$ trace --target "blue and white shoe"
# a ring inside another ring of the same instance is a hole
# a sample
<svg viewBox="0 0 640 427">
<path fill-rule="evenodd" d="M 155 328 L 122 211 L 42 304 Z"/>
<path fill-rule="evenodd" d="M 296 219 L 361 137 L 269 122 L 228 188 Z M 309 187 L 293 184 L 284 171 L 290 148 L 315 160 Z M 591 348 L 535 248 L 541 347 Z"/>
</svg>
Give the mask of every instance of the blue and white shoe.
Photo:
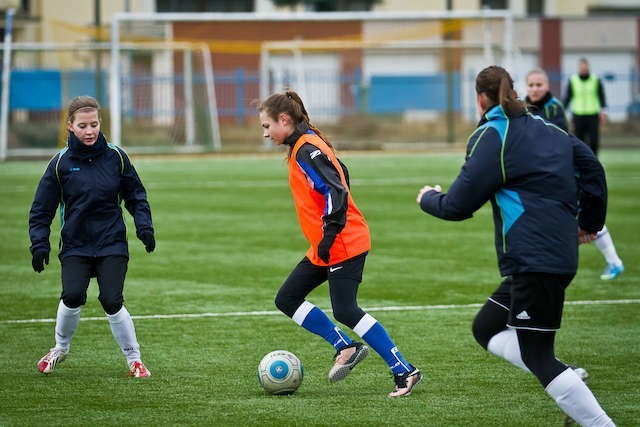
<svg viewBox="0 0 640 427">
<path fill-rule="evenodd" d="M 619 265 L 611 264 L 607 264 L 607 266 L 604 271 L 600 276 L 601 280 L 611 280 L 615 279 L 621 274 L 624 272 L 624 266 L 621 262 Z"/>
</svg>

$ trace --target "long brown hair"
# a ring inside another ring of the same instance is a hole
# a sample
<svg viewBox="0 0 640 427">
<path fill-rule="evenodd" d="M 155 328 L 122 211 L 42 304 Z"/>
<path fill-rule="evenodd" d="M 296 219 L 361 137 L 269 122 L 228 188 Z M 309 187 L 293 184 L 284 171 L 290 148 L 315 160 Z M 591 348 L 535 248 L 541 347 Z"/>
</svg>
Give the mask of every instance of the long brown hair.
<svg viewBox="0 0 640 427">
<path fill-rule="evenodd" d="M 277 121 L 279 113 L 284 113 L 290 116 L 294 124 L 304 123 L 315 133 L 335 152 L 334 148 L 327 137 L 315 126 L 311 122 L 305 107 L 299 95 L 293 90 L 287 90 L 283 93 L 275 93 L 271 95 L 263 101 L 258 104 L 257 108 L 258 112 L 265 112 L 272 120 Z"/>
<path fill-rule="evenodd" d="M 100 119 L 100 106 L 96 99 L 90 96 L 86 95 L 81 95 L 83 96 L 78 96 L 72 99 L 69 104 L 67 118 L 68 122 L 73 123 L 76 113 L 82 111 L 89 111 L 94 110 L 98 111 L 99 121 Z"/>
<path fill-rule="evenodd" d="M 483 93 L 495 104 L 500 104 L 507 115 L 516 115 L 526 113 L 526 107 L 524 103 L 518 99 L 514 87 L 513 79 L 505 69 L 499 66 L 494 65 L 484 69 L 476 76 L 476 91 L 478 94 Z"/>
</svg>

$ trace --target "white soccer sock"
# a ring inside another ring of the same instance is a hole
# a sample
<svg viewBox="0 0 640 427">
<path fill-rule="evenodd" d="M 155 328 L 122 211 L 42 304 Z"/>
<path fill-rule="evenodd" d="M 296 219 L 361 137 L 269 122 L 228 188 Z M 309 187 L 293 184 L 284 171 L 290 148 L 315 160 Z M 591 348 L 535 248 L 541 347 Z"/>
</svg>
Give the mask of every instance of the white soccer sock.
<svg viewBox="0 0 640 427">
<path fill-rule="evenodd" d="M 488 351 L 508 361 L 518 367 L 530 373 L 530 371 L 525 364 L 522 359 L 516 330 L 508 328 L 495 335 L 490 339 L 487 347 Z"/>
<path fill-rule="evenodd" d="M 551 381 L 544 390 L 553 398 L 561 409 L 581 426 L 608 427 L 616 427 L 614 423 L 601 407 L 592 392 L 572 368 L 568 368 Z"/>
<path fill-rule="evenodd" d="M 595 242 L 596 245 L 604 257 L 608 264 L 620 265 L 622 262 L 618 255 L 614 244 L 610 234 L 605 224 L 602 230 L 598 232 Z"/>
<path fill-rule="evenodd" d="M 135 361 L 140 361 L 140 350 L 135 331 L 132 319 L 127 309 L 123 306 L 118 312 L 112 315 L 106 314 L 111 327 L 112 333 L 126 358 L 129 365 Z"/>
<path fill-rule="evenodd" d="M 55 331 L 55 337 L 56 347 L 68 352 L 71 341 L 79 323 L 80 317 L 81 307 L 74 308 L 70 308 L 65 305 L 61 299 L 57 311 Z"/>
</svg>

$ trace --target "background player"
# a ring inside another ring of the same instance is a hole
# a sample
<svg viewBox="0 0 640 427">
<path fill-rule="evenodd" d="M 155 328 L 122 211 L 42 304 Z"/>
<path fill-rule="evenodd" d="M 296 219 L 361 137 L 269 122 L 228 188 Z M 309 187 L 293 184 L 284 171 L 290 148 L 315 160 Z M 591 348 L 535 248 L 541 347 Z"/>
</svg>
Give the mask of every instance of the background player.
<svg viewBox="0 0 640 427">
<path fill-rule="evenodd" d="M 527 93 L 526 102 L 531 106 L 530 111 L 534 114 L 538 115 L 568 132 L 568 124 L 564 108 L 561 102 L 551 94 L 549 87 L 549 80 L 546 72 L 541 69 L 534 69 L 527 74 L 527 79 L 526 83 Z M 624 266 L 622 261 L 618 255 L 616 249 L 609 231 L 605 225 L 599 232 L 595 244 L 605 259 L 606 263 L 605 269 L 600 276 L 602 280 L 611 280 L 617 278 L 624 270 Z"/>
</svg>

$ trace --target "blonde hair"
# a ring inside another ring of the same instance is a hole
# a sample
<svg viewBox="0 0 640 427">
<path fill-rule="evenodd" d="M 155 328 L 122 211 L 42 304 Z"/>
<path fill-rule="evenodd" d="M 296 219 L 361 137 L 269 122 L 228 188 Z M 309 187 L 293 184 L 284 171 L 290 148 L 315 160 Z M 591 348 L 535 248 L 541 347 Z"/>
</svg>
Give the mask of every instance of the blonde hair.
<svg viewBox="0 0 640 427">
<path fill-rule="evenodd" d="M 75 114 L 78 112 L 92 111 L 93 110 L 97 111 L 100 119 L 100 106 L 96 99 L 90 96 L 86 95 L 74 97 L 70 102 L 68 108 L 67 121 L 71 123 L 75 120 Z"/>
<path fill-rule="evenodd" d="M 284 113 L 290 116 L 295 126 L 299 123 L 303 122 L 315 133 L 335 152 L 334 148 L 327 137 L 316 127 L 311 122 L 309 116 L 303 103 L 299 95 L 294 90 L 288 90 L 283 93 L 275 93 L 271 95 L 263 101 L 258 104 L 257 108 L 258 112 L 265 112 L 272 120 L 277 121 L 279 113 Z"/>
<path fill-rule="evenodd" d="M 528 81 L 528 78 L 533 75 L 541 75 L 548 83 L 549 79 L 547 73 L 543 69 L 539 68 L 534 68 L 527 73 L 526 77 L 526 81 Z"/>
</svg>

